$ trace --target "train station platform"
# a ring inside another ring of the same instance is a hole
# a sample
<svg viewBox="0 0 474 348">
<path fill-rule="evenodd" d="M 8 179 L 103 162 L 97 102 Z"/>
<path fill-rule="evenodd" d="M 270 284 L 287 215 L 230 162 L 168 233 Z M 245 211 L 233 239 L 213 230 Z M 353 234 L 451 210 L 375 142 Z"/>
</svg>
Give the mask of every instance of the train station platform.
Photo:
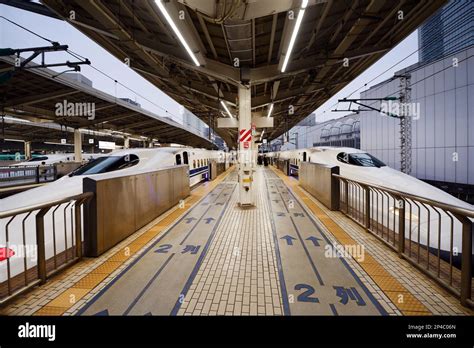
<svg viewBox="0 0 474 348">
<path fill-rule="evenodd" d="M 170 210 L 100 257 L 84 259 L 51 279 L 45 284 L 23 295 L 3 309 L 1 314 L 12 315 L 389 315 L 473 315 L 470 310 L 460 305 L 458 300 L 388 248 L 384 244 L 340 212 L 329 210 L 299 186 L 297 180 L 286 176 L 273 167 L 259 167 L 254 175 L 256 190 L 256 207 L 243 209 L 238 206 L 237 172 L 232 168 L 211 182 L 207 182 L 193 190 L 183 204 Z"/>
</svg>

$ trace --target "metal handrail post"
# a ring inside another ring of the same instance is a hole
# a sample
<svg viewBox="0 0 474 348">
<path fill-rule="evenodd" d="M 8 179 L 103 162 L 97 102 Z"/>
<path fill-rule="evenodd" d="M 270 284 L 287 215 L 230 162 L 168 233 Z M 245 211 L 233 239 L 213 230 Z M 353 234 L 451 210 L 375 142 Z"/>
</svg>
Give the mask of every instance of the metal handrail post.
<svg viewBox="0 0 474 348">
<path fill-rule="evenodd" d="M 40 210 L 35 217 L 36 221 L 36 229 L 37 251 L 37 257 L 38 277 L 43 285 L 46 281 L 47 276 L 46 261 L 45 243 L 44 232 L 44 218 L 45 214 L 49 211 L 50 207 L 48 207 Z"/>
</svg>

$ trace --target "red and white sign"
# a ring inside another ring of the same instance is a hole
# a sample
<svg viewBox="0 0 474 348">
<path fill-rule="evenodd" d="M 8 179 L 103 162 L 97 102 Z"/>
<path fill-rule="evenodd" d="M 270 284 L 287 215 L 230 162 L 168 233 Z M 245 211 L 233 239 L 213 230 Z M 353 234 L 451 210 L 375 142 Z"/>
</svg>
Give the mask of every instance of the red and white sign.
<svg viewBox="0 0 474 348">
<path fill-rule="evenodd" d="M 246 142 L 251 141 L 251 135 L 252 130 L 250 129 L 241 129 L 240 132 L 240 137 L 239 141 L 242 142 Z"/>
<path fill-rule="evenodd" d="M 246 141 L 243 143 L 243 145 L 244 149 L 248 149 L 250 145 L 250 142 Z"/>
</svg>

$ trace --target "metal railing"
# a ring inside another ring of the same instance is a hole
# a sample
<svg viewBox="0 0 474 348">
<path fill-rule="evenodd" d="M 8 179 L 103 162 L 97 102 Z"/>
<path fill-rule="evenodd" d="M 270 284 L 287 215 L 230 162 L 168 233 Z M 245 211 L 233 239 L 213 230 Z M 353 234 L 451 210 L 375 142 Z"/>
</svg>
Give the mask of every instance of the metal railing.
<svg viewBox="0 0 474 348">
<path fill-rule="evenodd" d="M 35 285 L 45 283 L 47 278 L 79 260 L 83 255 L 82 211 L 83 206 L 94 196 L 89 192 L 44 204 L 40 204 L 24 208 L 11 210 L 0 213 L 0 245 L 2 252 L 0 264 L 0 306 Z"/>
<path fill-rule="evenodd" d="M 340 186 L 340 194 L 339 209 L 348 216 L 398 252 L 399 256 L 405 259 L 455 295 L 459 297 L 463 305 L 473 307 L 472 280 L 472 242 L 474 211 L 467 209 L 446 204 L 429 199 L 361 181 L 355 181 L 337 174 L 332 174 L 333 178 L 337 179 Z"/>
<path fill-rule="evenodd" d="M 19 185 L 34 184 L 44 183 L 53 181 L 57 179 L 56 167 L 53 165 L 46 165 L 42 166 L 34 166 L 0 167 L 0 187 L 6 187 Z"/>
</svg>

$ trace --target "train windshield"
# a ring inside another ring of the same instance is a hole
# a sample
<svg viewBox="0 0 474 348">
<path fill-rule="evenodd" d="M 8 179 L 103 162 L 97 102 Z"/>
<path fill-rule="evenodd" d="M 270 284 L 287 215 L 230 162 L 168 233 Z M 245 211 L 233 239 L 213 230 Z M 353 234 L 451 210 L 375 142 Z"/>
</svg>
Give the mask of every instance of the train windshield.
<svg viewBox="0 0 474 348">
<path fill-rule="evenodd" d="M 91 161 L 72 172 L 70 176 L 95 174 L 104 173 L 127 168 L 136 165 L 139 161 L 139 157 L 133 154 L 122 156 L 112 156 L 100 157 Z"/>
<path fill-rule="evenodd" d="M 373 156 L 367 153 L 349 153 L 342 152 L 337 155 L 338 161 L 345 163 L 359 166 L 370 167 L 375 167 L 379 168 L 387 165 Z"/>
</svg>

